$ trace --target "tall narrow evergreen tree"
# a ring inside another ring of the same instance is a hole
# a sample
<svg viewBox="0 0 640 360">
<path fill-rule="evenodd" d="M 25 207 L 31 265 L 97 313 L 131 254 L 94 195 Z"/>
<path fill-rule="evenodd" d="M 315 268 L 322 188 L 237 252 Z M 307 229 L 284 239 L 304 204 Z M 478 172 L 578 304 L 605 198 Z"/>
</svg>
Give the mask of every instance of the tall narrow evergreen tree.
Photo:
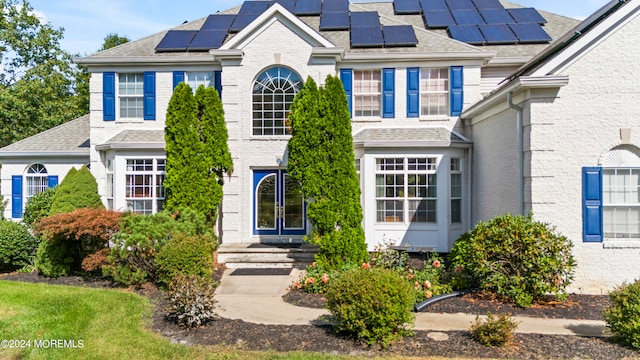
<svg viewBox="0 0 640 360">
<path fill-rule="evenodd" d="M 98 186 L 96 180 L 93 176 L 88 168 L 83 166 L 79 171 L 72 167 L 58 187 L 52 200 L 51 206 L 49 211 L 49 215 L 71 212 L 77 209 L 84 208 L 92 208 L 103 209 L 104 205 L 98 192 Z"/>
<path fill-rule="evenodd" d="M 338 268 L 347 263 L 360 263 L 366 261 L 368 256 L 361 223 L 362 219 L 359 183 L 355 167 L 350 117 L 345 92 L 338 77 L 328 76 L 324 88 L 318 89 L 314 81 L 310 78 L 295 99 L 289 117 L 292 128 L 292 135 L 288 147 L 289 154 L 288 171 L 292 178 L 300 183 L 302 194 L 309 202 L 307 214 L 313 226 L 312 241 L 321 245 L 316 260 L 328 268 Z"/>
</svg>

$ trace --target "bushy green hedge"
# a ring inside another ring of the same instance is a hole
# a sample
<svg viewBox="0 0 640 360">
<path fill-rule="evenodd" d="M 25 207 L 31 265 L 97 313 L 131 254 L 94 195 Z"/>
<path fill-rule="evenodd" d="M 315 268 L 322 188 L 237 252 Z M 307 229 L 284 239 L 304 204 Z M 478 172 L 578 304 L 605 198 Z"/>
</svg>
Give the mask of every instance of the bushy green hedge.
<svg viewBox="0 0 640 360">
<path fill-rule="evenodd" d="M 559 234 L 548 224 L 535 221 L 531 215 L 525 217 L 507 214 L 495 218 L 488 222 L 480 222 L 470 231 L 457 240 L 448 258 L 454 269 L 454 284 L 461 286 L 479 286 L 482 290 L 495 293 L 521 307 L 530 307 L 534 301 L 542 299 L 551 292 L 561 298 L 566 296 L 565 290 L 572 280 L 575 262 L 571 252 L 573 246 L 570 240 Z M 459 279 L 470 279 L 470 283 L 459 281 Z"/>
<path fill-rule="evenodd" d="M 22 224 L 7 220 L 0 219 L 0 271 L 13 271 L 21 268 L 25 266 L 30 265 L 38 247 L 38 239 L 31 234 L 26 226 Z"/>
<path fill-rule="evenodd" d="M 32 197 L 27 201 L 23 215 L 23 222 L 30 227 L 34 227 L 37 222 L 44 217 L 48 216 L 53 202 L 53 199 L 57 190 L 57 186 L 52 188 L 48 188 Z"/>
<path fill-rule="evenodd" d="M 213 253 L 217 247 L 217 242 L 211 234 L 199 235 L 187 235 L 180 233 L 176 233 L 171 239 L 155 256 L 155 264 L 157 268 L 158 280 L 162 285 L 168 285 L 170 281 L 179 275 L 195 275 L 203 277 L 211 277 L 213 271 L 214 261 Z"/>
<path fill-rule="evenodd" d="M 326 295 L 327 307 L 335 319 L 335 330 L 339 333 L 343 333 L 365 341 L 370 344 L 380 343 L 383 347 L 393 341 L 412 333 L 406 326 L 413 322 L 412 309 L 414 305 L 414 296 L 411 286 L 397 273 L 389 269 L 359 268 L 344 272 L 336 279 L 330 283 Z"/>
<path fill-rule="evenodd" d="M 53 241 L 43 240 L 39 245 L 37 250 L 35 266 L 38 271 L 45 277 L 57 277 L 69 275 L 72 273 L 75 264 L 81 259 L 78 244 L 68 241 Z"/>
<path fill-rule="evenodd" d="M 604 310 L 604 314 L 607 325 L 611 330 L 615 338 L 621 343 L 635 348 L 640 350 L 640 280 L 636 280 L 635 282 L 621 285 L 609 294 L 611 306 Z"/>
<path fill-rule="evenodd" d="M 77 209 L 84 208 L 96 208 L 103 209 L 104 205 L 98 192 L 97 182 L 88 168 L 83 167 L 79 170 L 72 168 L 57 188 L 56 192 L 53 198 L 50 210 L 48 215 L 53 215 L 61 213 L 71 212 Z"/>
</svg>

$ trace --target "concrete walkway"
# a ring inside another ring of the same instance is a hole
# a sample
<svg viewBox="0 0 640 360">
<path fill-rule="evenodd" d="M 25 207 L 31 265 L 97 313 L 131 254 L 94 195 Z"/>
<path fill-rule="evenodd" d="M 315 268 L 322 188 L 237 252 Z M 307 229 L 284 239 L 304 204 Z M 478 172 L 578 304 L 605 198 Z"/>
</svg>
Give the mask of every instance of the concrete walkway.
<svg viewBox="0 0 640 360">
<path fill-rule="evenodd" d="M 322 309 L 316 309 L 294 306 L 283 301 L 282 297 L 293 282 L 299 278 L 300 271 L 294 269 L 289 276 L 264 275 L 258 276 L 236 275 L 230 276 L 234 269 L 227 269 L 223 275 L 220 286 L 216 289 L 217 313 L 222 317 L 232 319 L 240 319 L 247 322 L 270 325 L 306 325 L 327 323 L 322 315 L 329 315 L 329 311 Z M 520 324 L 515 332 L 524 333 L 591 336 L 604 336 L 605 321 L 536 318 L 528 317 L 513 317 Z M 449 331 L 458 330 L 467 331 L 475 320 L 476 316 L 471 314 L 461 314 L 416 313 L 414 329 L 430 331 Z"/>
</svg>

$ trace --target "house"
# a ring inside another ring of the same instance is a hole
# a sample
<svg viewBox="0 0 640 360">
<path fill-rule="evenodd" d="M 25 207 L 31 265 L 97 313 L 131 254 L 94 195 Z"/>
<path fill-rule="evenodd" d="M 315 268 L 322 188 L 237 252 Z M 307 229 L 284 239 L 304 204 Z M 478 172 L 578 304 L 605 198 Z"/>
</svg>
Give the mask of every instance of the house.
<svg viewBox="0 0 640 360">
<path fill-rule="evenodd" d="M 10 200 L 5 216 L 20 219 L 27 198 L 51 185 L 71 167 L 89 164 L 107 208 L 148 214 L 161 210 L 164 198 L 164 122 L 173 87 L 184 80 L 193 88 L 201 84 L 217 88 L 224 107 L 235 173 L 225 182 L 220 234 L 223 246 L 249 243 L 300 242 L 309 231 L 304 204 L 286 173 L 288 136 L 287 109 L 308 76 L 321 85 L 328 74 L 339 75 L 347 93 L 352 122 L 356 166 L 361 182 L 365 235 L 369 250 L 385 242 L 448 253 L 455 240 L 478 221 L 506 212 L 527 214 L 532 209 L 536 216 L 554 224 L 575 242 L 578 261 L 608 260 L 608 275 L 593 266 L 581 263 L 575 287 L 595 293 L 640 274 L 631 251 L 613 249 L 605 225 L 602 243 L 582 243 L 581 169 L 605 166 L 607 159 L 640 143 L 633 131 L 632 106 L 633 87 L 615 87 L 633 83 L 636 54 L 630 44 L 614 62 L 610 53 L 602 53 L 588 39 L 593 35 L 609 45 L 609 33 L 638 39 L 612 19 L 638 7 L 638 0 L 609 4 L 598 17 L 584 22 L 498 0 L 390 0 L 386 2 L 350 3 L 346 0 L 281 0 L 273 1 L 245 1 L 243 5 L 77 60 L 90 70 L 90 115 L 0 149 L 2 195 Z M 606 203 L 595 211 L 589 198 L 588 214 L 612 217 Z M 625 140 L 604 138 L 610 127 L 625 134 Z M 564 56 L 575 60 L 551 70 L 546 69 Z M 594 89 L 590 99 L 580 98 L 585 85 Z M 607 89 L 607 102 L 600 103 L 597 89 Z M 573 67 L 592 57 L 588 70 Z M 85 126 L 85 132 L 65 130 L 64 126 Z M 56 150 L 48 146 L 73 135 Z M 610 88 L 589 82 L 592 78 L 606 83 Z M 577 113 L 591 116 L 578 122 Z"/>
</svg>

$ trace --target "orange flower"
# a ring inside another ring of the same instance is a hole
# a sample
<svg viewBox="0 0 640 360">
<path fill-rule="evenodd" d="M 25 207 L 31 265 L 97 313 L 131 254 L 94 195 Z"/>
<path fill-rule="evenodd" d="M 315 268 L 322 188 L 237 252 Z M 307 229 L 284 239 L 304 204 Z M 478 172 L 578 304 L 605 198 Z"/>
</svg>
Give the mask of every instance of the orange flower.
<svg viewBox="0 0 640 360">
<path fill-rule="evenodd" d="M 362 266 L 363 269 L 366 269 L 370 268 L 370 264 L 368 263 L 363 263 Z"/>
<path fill-rule="evenodd" d="M 329 277 L 328 274 L 324 273 L 321 279 L 321 280 L 323 283 L 327 283 L 329 281 Z"/>
<path fill-rule="evenodd" d="M 423 286 L 427 289 L 430 289 L 432 285 L 430 282 L 431 281 L 426 280 L 423 285 L 425 285 Z"/>
<path fill-rule="evenodd" d="M 440 261 L 438 260 L 434 260 L 433 265 L 435 268 L 439 268 L 441 265 Z"/>
<path fill-rule="evenodd" d="M 414 275 L 413 274 L 409 274 L 408 277 L 408 279 L 413 279 L 414 277 Z"/>
<path fill-rule="evenodd" d="M 295 286 L 297 289 L 301 289 L 302 285 L 301 286 L 300 282 L 295 282 Z"/>
<path fill-rule="evenodd" d="M 315 279 L 314 277 L 310 277 L 305 280 L 305 284 L 313 284 L 315 283 Z"/>
<path fill-rule="evenodd" d="M 425 294 L 425 298 L 427 298 L 427 299 L 432 297 L 433 295 L 431 291 L 426 291 Z"/>
</svg>

